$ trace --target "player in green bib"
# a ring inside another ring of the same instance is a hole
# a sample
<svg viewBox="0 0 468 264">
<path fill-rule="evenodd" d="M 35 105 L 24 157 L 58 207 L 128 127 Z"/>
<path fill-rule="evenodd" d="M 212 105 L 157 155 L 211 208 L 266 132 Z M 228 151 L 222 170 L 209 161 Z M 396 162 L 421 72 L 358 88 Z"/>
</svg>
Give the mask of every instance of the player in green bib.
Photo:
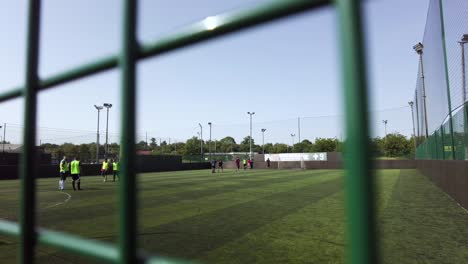
<svg viewBox="0 0 468 264">
<path fill-rule="evenodd" d="M 101 175 L 103 178 L 103 182 L 106 182 L 107 180 L 108 171 L 109 167 L 109 163 L 107 159 L 105 159 L 102 164 L 101 171 Z"/>
<path fill-rule="evenodd" d="M 66 156 L 64 156 L 62 160 L 61 160 L 59 165 L 60 167 L 60 175 L 59 186 L 59 190 L 64 190 L 65 188 L 64 184 L 66 180 L 66 177 L 69 171 L 69 164 L 66 158 Z"/>
<path fill-rule="evenodd" d="M 75 157 L 73 161 L 70 164 L 71 174 L 72 178 L 72 182 L 73 190 L 76 190 L 75 185 L 75 181 L 77 184 L 78 190 L 82 190 L 80 184 L 80 179 L 81 165 L 80 161 L 78 157 Z"/>
<path fill-rule="evenodd" d="M 117 160 L 113 160 L 112 167 L 113 165 L 113 180 L 115 183 L 116 176 L 119 177 L 118 173 L 119 167 L 119 162 Z"/>
</svg>

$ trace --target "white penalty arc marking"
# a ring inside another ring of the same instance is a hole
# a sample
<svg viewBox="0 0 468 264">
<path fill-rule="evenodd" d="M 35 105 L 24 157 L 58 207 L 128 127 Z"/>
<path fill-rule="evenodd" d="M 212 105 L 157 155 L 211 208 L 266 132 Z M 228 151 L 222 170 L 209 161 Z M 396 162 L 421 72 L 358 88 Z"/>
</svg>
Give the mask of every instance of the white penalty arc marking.
<svg viewBox="0 0 468 264">
<path fill-rule="evenodd" d="M 67 196 L 67 198 L 62 202 L 57 203 L 46 207 L 44 209 L 52 208 L 53 207 L 63 204 L 67 203 L 71 198 L 72 197 L 69 193 L 61 191 L 60 193 L 61 193 Z"/>
</svg>

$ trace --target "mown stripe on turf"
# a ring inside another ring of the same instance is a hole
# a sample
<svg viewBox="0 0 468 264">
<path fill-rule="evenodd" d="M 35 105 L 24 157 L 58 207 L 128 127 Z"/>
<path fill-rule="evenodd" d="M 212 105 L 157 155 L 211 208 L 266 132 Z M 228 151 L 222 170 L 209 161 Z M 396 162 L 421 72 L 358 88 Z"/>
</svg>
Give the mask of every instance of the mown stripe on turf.
<svg viewBox="0 0 468 264">
<path fill-rule="evenodd" d="M 183 178 L 168 179 L 160 180 L 158 175 L 143 175 L 142 174 L 138 181 L 145 184 L 150 183 L 160 186 L 164 186 L 168 184 L 175 183 L 192 182 L 197 181 L 216 180 L 220 180 L 230 178 L 234 178 L 234 179 L 238 178 L 261 177 L 265 176 L 268 177 L 275 174 L 280 173 L 282 171 L 260 170 L 261 171 L 257 170 L 253 171 L 236 173 L 234 171 L 230 171 L 223 173 L 219 173 L 211 174 L 213 173 L 205 174 L 206 173 L 196 175 L 195 177 Z M 284 174 L 283 170 L 282 174 Z"/>
<path fill-rule="evenodd" d="M 240 183 L 233 185 L 224 185 L 212 186 L 203 190 L 197 189 L 190 191 L 184 191 L 173 194 L 153 197 L 151 192 L 144 193 L 140 200 L 141 202 L 140 208 L 155 208 L 183 202 L 201 200 L 207 197 L 232 193 L 240 192 L 244 189 L 253 189 L 259 192 L 265 189 L 269 189 L 276 184 L 288 183 L 291 184 L 297 183 L 298 185 L 302 183 L 307 183 L 312 176 L 305 174 L 299 174 L 301 175 L 279 177 L 274 179 L 258 179 L 257 182 L 251 182 Z M 55 213 L 51 213 L 40 215 L 41 222 L 48 223 L 53 223 L 67 221 L 76 219 L 76 215 L 85 215 L 92 218 L 113 214 L 115 209 L 115 203 L 101 203 L 93 205 L 76 207 L 72 209 L 75 213 L 70 215 Z"/>
<path fill-rule="evenodd" d="M 153 185 L 146 183 L 144 188 L 139 188 L 139 194 L 140 202 L 144 202 L 149 199 L 153 199 L 160 196 L 176 196 L 180 193 L 202 192 L 213 188 L 220 189 L 230 185 L 231 186 L 244 184 L 254 184 L 265 181 L 282 178 L 287 178 L 291 180 L 295 179 L 297 177 L 304 177 L 295 175 L 307 175 L 307 177 L 314 177 L 317 175 L 323 174 L 325 172 L 317 172 L 309 173 L 305 171 L 297 171 L 289 175 L 291 176 L 285 176 L 285 171 L 282 172 L 276 172 L 271 174 L 271 177 L 250 177 L 228 178 L 230 180 L 213 180 L 205 182 L 188 183 L 180 184 L 180 186 L 162 189 L 158 189 Z M 108 206 L 115 202 L 115 194 L 111 193 L 112 198 L 108 193 L 96 198 L 101 201 L 100 205 L 105 206 L 104 203 Z M 76 205 L 72 208 L 85 207 L 96 205 L 96 199 L 88 199 L 87 201 L 83 201 Z M 152 203 L 158 205 L 158 201 Z"/>
<path fill-rule="evenodd" d="M 195 179 L 189 182 L 188 181 L 167 183 L 159 183 L 151 185 L 143 185 L 142 191 L 148 188 L 145 186 L 150 186 L 151 190 L 162 190 L 170 188 L 176 188 L 181 186 L 185 186 L 188 184 L 193 185 L 202 185 L 208 183 L 220 183 L 228 181 L 250 181 L 263 180 L 267 180 L 275 178 L 280 177 L 295 175 L 311 175 L 308 173 L 303 171 L 299 171 L 291 173 L 287 173 L 279 171 L 275 172 L 271 172 L 267 174 L 240 176 L 234 176 L 216 177 L 204 179 L 198 180 L 200 179 Z M 315 174 L 320 174 L 319 172 Z"/>
<path fill-rule="evenodd" d="M 144 226 L 153 226 L 163 224 L 180 219 L 213 211 L 222 209 L 236 204 L 240 204 L 283 192 L 288 192 L 309 185 L 313 185 L 334 180 L 342 175 L 342 173 L 338 173 L 334 175 L 326 175 L 308 178 L 300 180 L 268 185 L 261 188 L 252 187 L 238 190 L 234 192 L 230 192 L 194 200 L 179 201 L 176 203 L 158 207 L 157 204 L 153 207 L 146 208 L 138 215 L 141 220 L 140 227 Z M 109 234 L 109 230 L 115 230 L 115 215 L 108 215 L 100 217 L 92 217 L 91 215 L 88 217 L 65 222 L 61 220 L 57 228 L 76 232 L 87 235 L 105 235 Z M 90 230 L 85 227 L 90 225 L 97 226 L 105 226 L 105 229 L 94 229 Z"/>
<path fill-rule="evenodd" d="M 198 258 L 206 253 L 232 241 L 244 235 L 285 216 L 298 211 L 302 208 L 342 190 L 343 186 L 343 178 L 334 179 L 315 184 L 303 186 L 289 191 L 281 192 L 227 207 L 174 221 L 153 227 L 144 227 L 140 233 L 139 241 L 147 250 L 160 252 L 165 255 L 178 256 L 191 259 Z"/>
<path fill-rule="evenodd" d="M 401 170 L 398 181 L 386 208 L 378 219 L 381 232 L 383 259 L 385 263 L 402 263 L 401 260 L 413 260 L 415 255 L 420 263 L 468 263 L 468 253 L 466 249 L 468 233 L 468 214 L 461 209 L 428 179 L 415 170 Z"/>
<path fill-rule="evenodd" d="M 211 251 L 199 259 L 203 263 L 344 263 L 345 235 L 344 190 L 319 200 L 315 203 L 308 205 L 297 211 L 269 223 Z"/>
<path fill-rule="evenodd" d="M 278 177 L 267 179 L 262 178 L 245 182 L 237 182 L 233 184 L 226 185 L 224 181 L 222 185 L 210 185 L 209 187 L 201 189 L 200 188 L 194 189 L 192 185 L 188 191 L 178 191 L 177 193 L 173 193 L 169 195 L 161 195 L 145 192 L 140 199 L 140 208 L 148 208 L 154 206 L 162 206 L 183 201 L 201 199 L 201 198 L 225 193 L 238 191 L 238 190 L 255 186 L 255 188 L 260 189 L 264 186 L 297 180 L 301 180 L 312 176 L 301 174 L 299 175 Z M 82 206 L 73 208 L 76 214 L 81 215 L 85 215 L 95 217 L 105 215 L 115 209 L 113 204 L 107 202 L 93 205 L 91 206 Z M 48 222 L 52 222 L 72 220 L 75 217 L 68 219 L 59 213 L 50 213 L 41 215 L 41 221 Z M 105 207 L 105 210 L 100 210 L 101 207 Z"/>
<path fill-rule="evenodd" d="M 376 207 L 378 212 L 384 211 L 391 197 L 399 177 L 401 170 L 397 169 L 392 169 L 390 170 L 379 170 L 376 174 L 377 180 L 375 181 L 376 185 Z"/>
</svg>

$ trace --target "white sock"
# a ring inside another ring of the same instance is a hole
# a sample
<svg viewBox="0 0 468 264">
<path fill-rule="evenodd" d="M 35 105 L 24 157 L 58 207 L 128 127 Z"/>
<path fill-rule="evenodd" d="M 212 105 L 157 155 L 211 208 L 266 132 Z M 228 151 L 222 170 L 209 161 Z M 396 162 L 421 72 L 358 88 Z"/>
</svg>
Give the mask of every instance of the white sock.
<svg viewBox="0 0 468 264">
<path fill-rule="evenodd" d="M 62 190 L 63 188 L 63 182 L 61 179 L 59 182 L 59 189 Z"/>
</svg>

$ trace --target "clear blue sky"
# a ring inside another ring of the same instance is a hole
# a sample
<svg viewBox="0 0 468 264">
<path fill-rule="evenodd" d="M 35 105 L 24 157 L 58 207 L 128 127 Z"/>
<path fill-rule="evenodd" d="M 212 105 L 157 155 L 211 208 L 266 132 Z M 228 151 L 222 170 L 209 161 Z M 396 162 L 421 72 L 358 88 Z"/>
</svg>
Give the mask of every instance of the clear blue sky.
<svg viewBox="0 0 468 264">
<path fill-rule="evenodd" d="M 167 138 L 180 141 L 197 135 L 199 121 L 204 127 L 204 139 L 209 135 L 207 122 L 213 122 L 213 138 L 218 139 L 230 135 L 239 141 L 250 132 L 247 111 L 255 111 L 253 136 L 257 143 L 261 142 L 261 128 L 266 128 L 265 141 L 291 143 L 291 133 L 297 134 L 297 117 L 301 117 L 301 138 L 313 140 L 317 137 L 344 137 L 340 123 L 342 97 L 337 33 L 337 18 L 332 8 L 326 8 L 263 26 L 141 62 L 138 67 L 138 133 L 141 140 L 148 131 L 148 137 Z M 384 111 L 372 112 L 372 134 L 380 136 L 384 135 L 382 119 L 388 119 L 388 131 L 411 135 L 411 119 L 409 107 L 402 108 L 412 99 L 416 80 L 418 59 L 411 47 L 423 37 L 428 0 L 380 0 L 365 3 L 365 25 L 369 75 L 371 110 L 395 109 Z M 42 13 L 40 61 L 40 76 L 45 77 L 103 56 L 117 53 L 120 45 L 121 6 L 119 1 L 106 0 L 56 1 L 44 1 Z M 106 102 L 114 105 L 110 112 L 109 129 L 112 141 L 117 140 L 120 121 L 119 71 L 111 71 L 40 93 L 38 119 L 40 129 L 39 138 L 44 142 L 90 142 L 95 140 L 96 121 L 97 115 L 93 105 Z M 151 42 L 184 26 L 215 14 L 254 6 L 267 1 L 239 0 L 159 1 L 140 1 L 138 37 L 141 42 Z M 0 31 L 4 37 L 0 43 L 0 92 L 22 84 L 24 76 L 26 21 L 26 0 L 3 1 L 0 5 Z M 0 123 L 8 123 L 6 139 L 15 143 L 20 141 L 22 117 L 22 100 L 0 104 Z M 101 115 L 101 132 L 105 126 L 105 115 Z"/>
</svg>

